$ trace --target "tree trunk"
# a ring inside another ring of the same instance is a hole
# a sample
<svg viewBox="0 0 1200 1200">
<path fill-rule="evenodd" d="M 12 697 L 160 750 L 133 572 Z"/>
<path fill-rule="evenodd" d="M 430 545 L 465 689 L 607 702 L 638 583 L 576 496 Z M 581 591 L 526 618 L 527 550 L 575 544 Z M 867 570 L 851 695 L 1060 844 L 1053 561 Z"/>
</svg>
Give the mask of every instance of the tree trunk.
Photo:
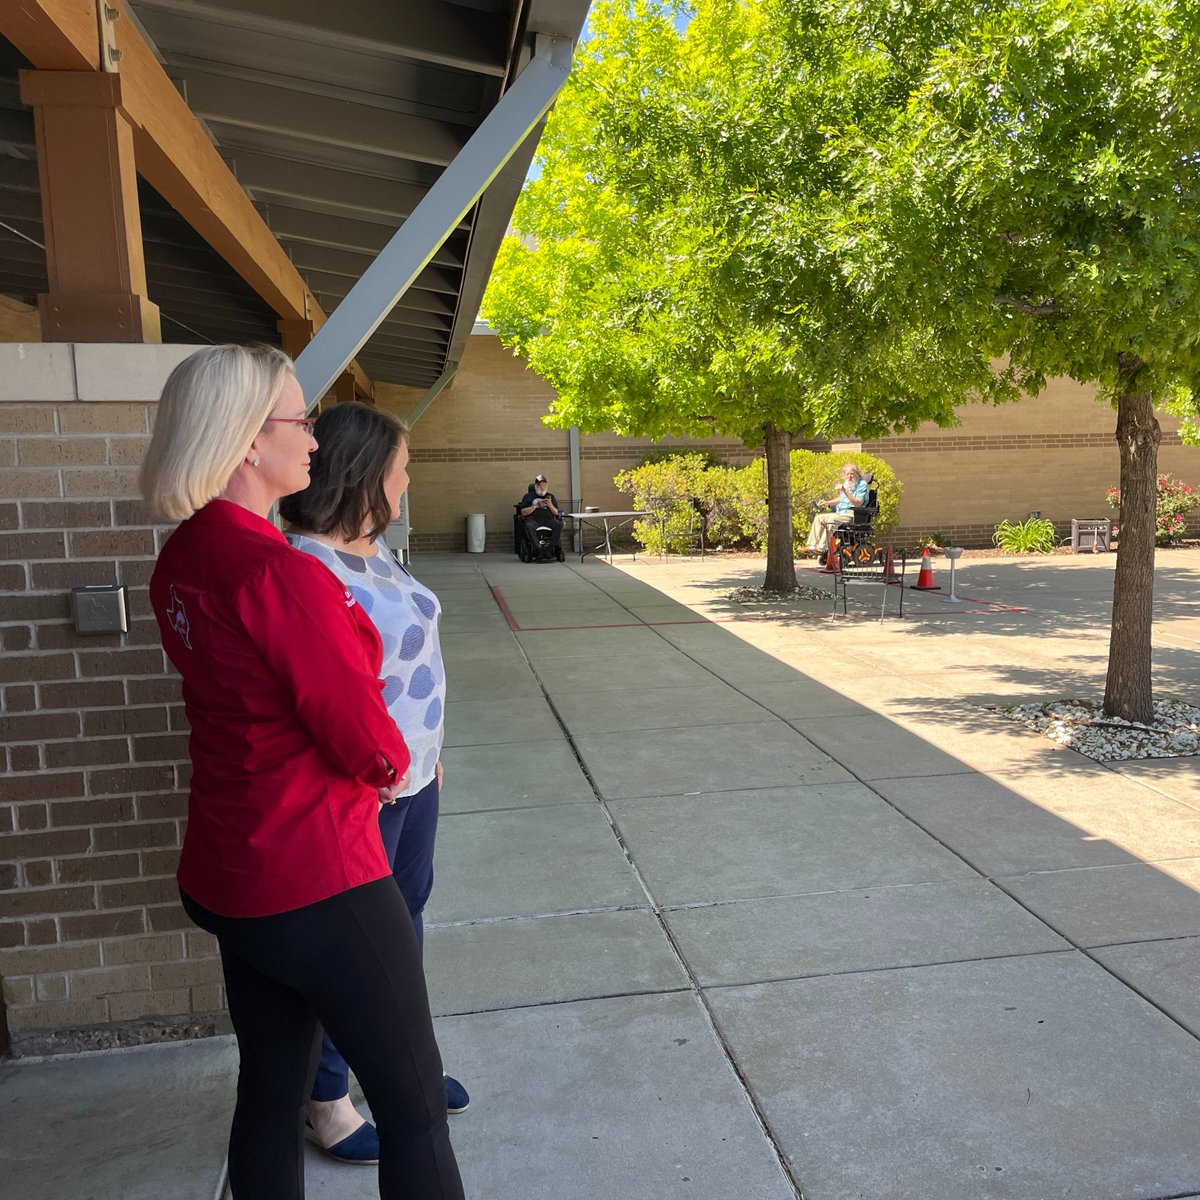
<svg viewBox="0 0 1200 1200">
<path fill-rule="evenodd" d="M 1131 356 L 1121 356 L 1120 367 L 1123 389 L 1118 401 L 1116 435 L 1119 448 L 1121 498 L 1119 548 L 1115 571 L 1109 657 L 1103 710 L 1106 715 L 1144 723 L 1152 720 L 1151 645 L 1157 475 L 1157 452 L 1161 435 L 1149 393 L 1137 387 L 1142 364 Z"/>
<path fill-rule="evenodd" d="M 767 561 L 764 588 L 789 593 L 797 586 L 793 545 L 792 512 L 790 480 L 790 462 L 791 434 L 768 423 L 764 428 L 767 471 L 768 513 Z"/>
</svg>

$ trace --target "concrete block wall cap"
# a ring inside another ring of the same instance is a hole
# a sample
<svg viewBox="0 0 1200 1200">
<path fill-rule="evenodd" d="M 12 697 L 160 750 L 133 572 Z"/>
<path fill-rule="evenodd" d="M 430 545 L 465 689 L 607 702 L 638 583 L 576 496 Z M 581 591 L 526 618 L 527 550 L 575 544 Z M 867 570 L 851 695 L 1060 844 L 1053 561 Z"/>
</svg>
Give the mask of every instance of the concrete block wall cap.
<svg viewBox="0 0 1200 1200">
<path fill-rule="evenodd" d="M 78 396 L 81 401 L 153 402 L 158 400 L 167 377 L 177 364 L 202 347 L 184 344 L 74 343 L 73 347 Z"/>
<path fill-rule="evenodd" d="M 71 345 L 64 343 L 0 342 L 0 402 L 7 401 L 21 402 L 40 401 L 62 402 L 75 400 L 75 376 Z"/>
</svg>

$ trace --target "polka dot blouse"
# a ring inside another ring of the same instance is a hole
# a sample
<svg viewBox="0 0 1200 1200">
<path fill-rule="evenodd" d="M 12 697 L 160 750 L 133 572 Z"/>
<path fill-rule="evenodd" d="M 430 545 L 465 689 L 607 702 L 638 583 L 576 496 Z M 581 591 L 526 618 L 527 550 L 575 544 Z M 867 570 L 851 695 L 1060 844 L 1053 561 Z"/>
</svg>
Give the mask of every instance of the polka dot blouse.
<svg viewBox="0 0 1200 1200">
<path fill-rule="evenodd" d="M 288 535 L 291 545 L 323 562 L 342 581 L 374 623 L 383 641 L 383 698 L 411 753 L 412 784 L 403 795 L 413 795 L 433 779 L 443 743 L 446 682 L 438 635 L 440 605 L 434 593 L 416 581 L 381 542 L 374 556 L 365 558 L 336 549 L 311 537 Z"/>
</svg>

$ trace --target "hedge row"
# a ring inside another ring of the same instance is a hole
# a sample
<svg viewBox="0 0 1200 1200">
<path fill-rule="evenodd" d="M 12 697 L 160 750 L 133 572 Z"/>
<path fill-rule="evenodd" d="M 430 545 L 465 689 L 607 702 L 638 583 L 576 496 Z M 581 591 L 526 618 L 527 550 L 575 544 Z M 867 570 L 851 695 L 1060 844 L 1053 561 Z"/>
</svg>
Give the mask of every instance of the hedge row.
<svg viewBox="0 0 1200 1200">
<path fill-rule="evenodd" d="M 709 453 L 654 454 L 636 467 L 621 472 L 613 479 L 618 489 L 631 496 L 633 508 L 652 511 L 664 520 L 634 522 L 635 537 L 650 553 L 660 552 L 663 533 L 670 552 L 679 553 L 696 544 L 701 518 L 692 503 L 693 497 L 708 514 L 707 541 L 710 546 L 743 547 L 765 552 L 767 533 L 767 493 L 765 459 L 740 468 L 726 466 Z M 793 540 L 796 548 L 803 546 L 813 514 L 822 510 L 818 502 L 836 495 L 842 466 L 853 461 L 864 475 L 874 474 L 881 511 L 873 526 L 882 533 L 895 528 L 902 486 L 887 462 L 867 453 L 820 453 L 804 450 L 791 451 L 791 475 Z"/>
</svg>

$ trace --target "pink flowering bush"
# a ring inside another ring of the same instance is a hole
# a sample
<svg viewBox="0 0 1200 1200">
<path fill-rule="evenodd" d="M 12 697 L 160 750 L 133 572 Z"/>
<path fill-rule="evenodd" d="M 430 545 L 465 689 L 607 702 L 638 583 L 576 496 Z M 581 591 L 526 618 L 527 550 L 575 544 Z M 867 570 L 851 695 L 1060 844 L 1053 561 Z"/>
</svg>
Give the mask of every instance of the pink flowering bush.
<svg viewBox="0 0 1200 1200">
<path fill-rule="evenodd" d="M 1157 545 L 1169 545 L 1177 543 L 1184 537 L 1186 530 L 1186 515 L 1200 506 L 1200 492 L 1167 474 L 1159 474 L 1156 485 L 1156 510 L 1155 537 Z M 1111 487 L 1106 491 L 1106 500 L 1112 508 L 1119 510 L 1121 505 L 1121 493 L 1119 489 Z"/>
</svg>

